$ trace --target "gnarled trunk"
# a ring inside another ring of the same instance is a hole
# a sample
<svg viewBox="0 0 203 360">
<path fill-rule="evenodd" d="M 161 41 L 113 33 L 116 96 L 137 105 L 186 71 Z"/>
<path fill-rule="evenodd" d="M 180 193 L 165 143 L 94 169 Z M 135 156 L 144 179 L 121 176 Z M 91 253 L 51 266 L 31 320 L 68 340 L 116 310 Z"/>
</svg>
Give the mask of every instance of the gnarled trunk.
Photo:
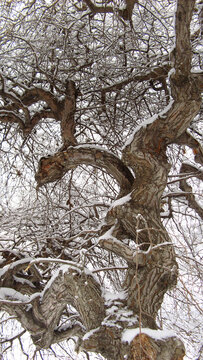
<svg viewBox="0 0 203 360">
<path fill-rule="evenodd" d="M 185 352 L 183 344 L 174 334 L 160 330 L 156 323 L 157 315 L 167 291 L 176 285 L 178 274 L 178 268 L 173 244 L 160 218 L 161 206 L 161 198 L 166 187 L 170 165 L 166 155 L 167 146 L 173 143 L 181 143 L 185 141 L 187 128 L 198 112 L 201 104 L 200 87 L 196 76 L 191 75 L 191 52 L 189 28 L 195 0 L 179 0 L 177 4 L 176 21 L 176 43 L 174 67 L 170 79 L 172 100 L 163 112 L 138 127 L 122 151 L 121 159 L 105 149 L 92 145 L 77 144 L 75 136 L 76 87 L 72 80 L 67 81 L 66 91 L 64 99 L 59 101 L 48 91 L 36 88 L 24 93 L 18 102 L 23 104 L 23 109 L 30 106 L 32 97 L 47 104 L 50 110 L 46 108 L 31 119 L 29 124 L 19 123 L 25 134 L 29 133 L 37 122 L 45 115 L 54 117 L 61 125 L 62 149 L 53 155 L 41 158 L 36 176 L 38 187 L 60 179 L 69 171 L 81 165 L 88 165 L 104 170 L 115 179 L 120 187 L 120 194 L 108 211 L 105 223 L 98 232 L 98 246 L 106 251 L 118 255 L 125 264 L 126 275 L 119 292 L 110 298 L 102 290 L 102 284 L 97 281 L 95 273 L 101 269 L 90 271 L 83 265 L 69 259 L 26 259 L 13 261 L 11 267 L 8 260 L 0 274 L 1 284 L 5 298 L 1 300 L 1 307 L 19 320 L 24 328 L 29 331 L 37 348 L 47 348 L 53 344 L 74 336 L 78 337 L 77 349 L 96 352 L 110 360 L 182 360 Z M 37 265 L 37 263 L 58 262 L 66 265 L 51 278 L 46 285 Z M 77 316 L 68 328 L 58 325 L 68 304 L 76 310 Z M 124 20 L 131 20 L 133 8 L 137 0 L 126 1 L 126 7 L 120 14 Z M 98 7 L 88 0 L 84 2 L 95 13 L 114 12 L 112 7 Z M 190 139 L 192 146 L 196 146 L 198 158 L 202 163 L 202 148 Z M 194 208 L 202 214 L 194 198 L 187 197 Z M 16 282 L 16 276 L 26 277 L 25 273 L 29 275 L 29 281 Z M 157 72 L 163 78 L 170 65 Z M 9 300 L 8 287 L 13 290 L 12 296 L 13 302 Z M 188 183 L 183 179 L 180 184 L 184 191 Z M 6 109 L 7 112 L 17 110 L 9 104 Z M 18 118 L 11 114 L 12 118 L 19 124 Z M 152 78 L 156 77 L 156 72 L 151 71 Z M 189 171 L 187 165 L 183 171 Z M 143 80 L 148 79 L 149 73 Z"/>
</svg>

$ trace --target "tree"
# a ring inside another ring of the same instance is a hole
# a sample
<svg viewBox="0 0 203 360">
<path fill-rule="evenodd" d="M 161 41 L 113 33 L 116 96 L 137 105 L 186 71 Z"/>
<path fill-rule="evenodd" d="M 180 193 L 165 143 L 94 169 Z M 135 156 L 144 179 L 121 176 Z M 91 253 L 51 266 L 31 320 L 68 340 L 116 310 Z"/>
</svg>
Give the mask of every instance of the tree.
<svg viewBox="0 0 203 360">
<path fill-rule="evenodd" d="M 175 335 L 160 329 L 159 313 L 165 294 L 176 286 L 178 277 L 178 265 L 175 249 L 184 238 L 186 249 L 190 249 L 197 284 L 200 278 L 200 262 L 198 253 L 188 239 L 185 228 L 195 224 L 197 230 L 203 214 L 198 193 L 203 174 L 203 152 L 200 142 L 202 76 L 199 51 L 201 34 L 202 4 L 193 0 L 161 1 L 73 1 L 26 0 L 1 3 L 1 83 L 0 98 L 2 182 L 1 219 L 1 309 L 19 321 L 24 329 L 30 333 L 37 350 L 49 348 L 53 344 L 77 337 L 77 351 L 95 352 L 108 359 L 182 360 L 185 354 L 183 342 Z M 185 249 L 187 264 L 191 263 Z M 185 258 L 182 250 L 180 264 Z M 37 185 L 34 189 L 34 173 Z M 181 219 L 182 224 L 178 224 L 178 215 Z M 190 162 L 184 161 L 187 156 Z"/>
</svg>

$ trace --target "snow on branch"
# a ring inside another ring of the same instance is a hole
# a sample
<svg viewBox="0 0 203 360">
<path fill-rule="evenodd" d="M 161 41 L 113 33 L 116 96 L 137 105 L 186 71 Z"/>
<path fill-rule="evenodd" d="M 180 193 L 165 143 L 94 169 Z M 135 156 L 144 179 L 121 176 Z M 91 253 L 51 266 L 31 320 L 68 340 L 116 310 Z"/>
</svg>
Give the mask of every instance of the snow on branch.
<svg viewBox="0 0 203 360">
<path fill-rule="evenodd" d="M 14 289 L 5 287 L 1 287 L 0 290 L 0 303 L 3 304 L 7 304 L 16 306 L 17 305 L 27 305 L 33 302 L 36 297 L 39 297 L 39 293 L 35 293 L 34 295 L 30 296 L 24 295 Z"/>
<path fill-rule="evenodd" d="M 113 236 L 112 237 L 113 226 L 112 228 L 99 238 L 99 245 L 103 248 L 109 251 L 111 251 L 117 255 L 122 257 L 124 259 L 129 263 L 139 266 L 144 266 L 146 262 L 145 255 L 143 252 L 136 251 Z"/>
<path fill-rule="evenodd" d="M 52 343 L 60 341 L 66 337 L 79 334 L 82 330 L 81 323 L 88 329 L 99 326 L 104 316 L 104 300 L 98 283 L 95 279 L 95 275 L 86 269 L 82 270 L 78 264 L 71 263 L 69 266 L 62 266 L 54 273 L 44 288 L 42 292 L 37 292 L 30 296 L 21 293 L 12 288 L 1 287 L 0 298 L 1 308 L 16 316 L 19 320 L 24 328 L 31 332 L 34 343 L 42 348 L 49 347 Z M 56 330 L 62 313 L 66 307 L 68 303 L 75 308 L 79 315 L 79 323 L 73 324 L 64 330 Z M 39 262 L 50 262 L 50 259 L 45 259 L 41 258 L 30 262 L 32 264 Z M 27 309 L 25 313 L 25 308 Z"/>
<path fill-rule="evenodd" d="M 140 250 L 140 246 L 135 244 L 136 248 L 137 249 L 133 249 L 122 241 L 118 240 L 113 234 L 115 227 L 116 226 L 112 226 L 110 229 L 99 238 L 99 245 L 106 250 L 111 251 L 117 255 L 120 256 L 130 264 L 133 264 L 137 266 L 145 266 L 148 258 L 150 257 L 153 251 L 159 249 L 160 247 L 167 246 L 171 247 L 171 242 L 166 242 L 159 244 L 153 246 L 152 243 L 149 247 L 147 251 Z M 146 229 L 141 229 L 142 230 L 138 230 L 138 232 L 145 231 Z M 152 229 L 148 229 L 146 230 L 154 230 Z"/>
<path fill-rule="evenodd" d="M 82 270 L 82 266 L 74 262 L 66 260 L 50 258 L 38 258 L 33 260 L 32 260 L 26 268 L 25 271 L 28 271 L 32 265 L 39 263 L 57 263 L 62 264 L 73 267 L 74 268 Z"/>
<path fill-rule="evenodd" d="M 147 335 L 154 339 L 158 340 L 162 340 L 167 338 L 176 336 L 177 335 L 173 332 L 175 331 L 167 330 L 155 330 L 148 328 L 135 328 L 133 329 L 125 329 L 122 334 L 122 341 L 130 343 L 136 336 L 142 333 Z"/>
</svg>

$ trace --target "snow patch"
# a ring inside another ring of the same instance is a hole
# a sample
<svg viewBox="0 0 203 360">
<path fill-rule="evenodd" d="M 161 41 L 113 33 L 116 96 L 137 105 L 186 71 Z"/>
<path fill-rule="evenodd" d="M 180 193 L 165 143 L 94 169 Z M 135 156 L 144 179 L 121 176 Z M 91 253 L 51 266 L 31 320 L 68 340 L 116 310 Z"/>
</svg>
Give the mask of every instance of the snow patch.
<svg viewBox="0 0 203 360">
<path fill-rule="evenodd" d="M 156 340 L 162 340 L 167 338 L 176 336 L 176 334 L 171 330 L 155 330 L 147 328 L 136 328 L 134 329 L 127 329 L 123 331 L 122 336 L 122 342 L 124 342 L 131 343 L 131 342 L 136 336 L 140 334 L 140 333 L 145 334 L 152 338 Z"/>
<path fill-rule="evenodd" d="M 125 196 L 122 197 L 112 203 L 109 209 L 109 211 L 113 208 L 119 206 L 120 206 L 126 203 L 131 200 L 131 192 Z"/>
<path fill-rule="evenodd" d="M 155 115 L 148 119 L 147 119 L 140 124 L 141 125 L 136 126 L 136 127 L 131 136 L 127 140 L 124 145 L 122 149 L 122 150 L 127 146 L 131 144 L 133 140 L 136 133 L 142 128 L 146 128 L 147 126 L 148 125 L 154 122 L 158 117 L 158 116 L 156 113 Z"/>
<path fill-rule="evenodd" d="M 99 331 L 100 328 L 99 327 L 94 329 L 93 329 L 86 333 L 83 337 L 83 341 L 88 340 L 92 335 L 98 331 Z"/>
<path fill-rule="evenodd" d="M 12 300 L 16 300 L 24 302 L 27 302 L 29 299 L 30 298 L 26 295 L 24 295 L 17 291 L 11 288 L 3 287 L 1 287 L 0 290 L 0 299 L 4 300 L 8 300 L 8 299 Z"/>
<path fill-rule="evenodd" d="M 165 118 L 167 116 L 167 112 L 171 109 L 174 102 L 174 100 L 171 100 L 167 106 L 160 112 L 157 114 L 156 114 L 142 122 L 141 124 L 136 127 L 132 135 L 127 140 L 122 149 L 122 150 L 127 146 L 131 144 L 133 140 L 135 135 L 141 128 L 145 128 L 150 124 L 151 124 L 157 120 L 159 118 Z"/>
<path fill-rule="evenodd" d="M 113 226 L 100 237 L 99 237 L 98 241 L 104 239 L 109 239 L 111 238 L 115 240 L 115 241 L 119 241 L 114 237 L 112 235 L 113 231 L 115 227 L 115 225 L 113 225 Z"/>
<path fill-rule="evenodd" d="M 107 292 L 103 295 L 106 302 L 109 303 L 110 301 L 110 303 L 116 300 L 124 300 L 126 297 L 126 291 L 120 291 L 119 293 L 115 293 Z"/>
<path fill-rule="evenodd" d="M 26 284 L 33 288 L 35 288 L 35 287 L 32 282 L 26 279 L 13 275 L 13 279 L 17 282 L 18 282 L 22 284 Z"/>
<path fill-rule="evenodd" d="M 5 265 L 0 271 L 0 277 L 2 277 L 7 271 L 12 269 L 20 265 L 29 263 L 30 262 L 34 259 L 30 257 L 26 257 L 28 258 L 24 258 L 20 260 L 18 260 L 12 263 L 13 264 Z"/>
</svg>

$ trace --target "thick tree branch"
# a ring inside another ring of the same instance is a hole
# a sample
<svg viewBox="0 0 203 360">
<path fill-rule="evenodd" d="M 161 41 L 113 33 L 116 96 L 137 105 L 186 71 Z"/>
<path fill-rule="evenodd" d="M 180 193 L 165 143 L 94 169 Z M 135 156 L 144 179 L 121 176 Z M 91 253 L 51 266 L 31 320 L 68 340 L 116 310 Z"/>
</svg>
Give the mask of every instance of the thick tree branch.
<svg viewBox="0 0 203 360">
<path fill-rule="evenodd" d="M 75 130 L 74 113 L 75 115 L 77 91 L 74 82 L 67 80 L 66 83 L 66 88 L 64 91 L 64 99 L 59 101 L 52 93 L 41 88 L 36 87 L 34 88 L 25 90 L 23 95 L 18 96 L 13 92 L 6 92 L 2 89 L 0 92 L 0 96 L 7 101 L 13 101 L 0 109 L 0 116 L 2 121 L 18 123 L 23 131 L 25 135 L 29 134 L 42 118 L 53 118 L 61 123 L 61 133 L 63 141 L 65 147 L 76 144 L 76 140 L 74 134 Z M 28 107 L 40 101 L 46 102 L 46 106 L 42 109 L 32 114 Z M 23 119 L 21 119 L 22 115 L 18 110 L 23 110 L 24 114 Z"/>
<path fill-rule="evenodd" d="M 0 108 L 0 121 L 3 123 L 15 123 L 19 125 L 20 129 L 22 129 L 24 132 L 25 125 L 21 118 L 16 114 L 12 111 L 2 110 Z"/>
<path fill-rule="evenodd" d="M 54 95 L 47 91 L 41 88 L 36 87 L 34 88 L 28 89 L 23 95 L 21 98 L 21 100 L 25 105 L 29 106 L 39 101 L 39 100 L 44 101 L 45 101 L 52 111 L 56 114 L 58 109 L 58 102 L 54 96 Z"/>
<path fill-rule="evenodd" d="M 63 141 L 63 143 L 65 147 L 76 145 L 76 140 L 74 135 L 75 131 L 75 125 L 74 116 L 76 108 L 76 102 L 77 92 L 74 81 L 67 81 L 66 84 L 66 96 L 63 102 L 62 101 L 62 106 L 63 110 L 60 112 L 61 120 L 61 133 Z"/>
<path fill-rule="evenodd" d="M 197 100 L 197 96 L 200 92 L 199 84 L 196 85 L 195 76 L 191 77 L 191 66 L 192 54 L 190 32 L 190 24 L 195 4 L 195 0 L 179 0 L 177 3 L 176 19 L 175 26 L 176 40 L 174 53 L 175 59 L 174 65 L 175 71 L 171 76 L 171 80 L 172 94 L 173 98 L 178 101 Z"/>
<path fill-rule="evenodd" d="M 190 27 L 190 23 L 195 2 L 194 0 L 179 0 L 177 5 L 176 20 L 176 46 L 174 56 L 175 54 L 175 71 L 171 74 L 170 79 L 172 90 L 172 96 L 174 100 L 171 104 L 154 119 L 150 119 L 145 125 L 147 127 L 145 131 L 139 126 L 131 143 L 126 148 L 124 152 L 124 159 L 125 157 L 125 153 L 133 150 L 133 153 L 140 152 L 141 148 L 145 152 L 149 152 L 155 156 L 160 157 L 166 149 L 166 145 L 176 141 L 186 130 L 191 122 L 197 114 L 200 108 L 201 102 L 201 89 L 198 82 L 195 79 L 195 75 L 190 74 L 191 62 Z"/>
<path fill-rule="evenodd" d="M 139 246 L 137 250 L 134 250 L 127 245 L 120 241 L 115 237 L 110 234 L 114 231 L 114 226 L 99 238 L 99 245 L 103 248 L 114 253 L 119 256 L 120 256 L 130 264 L 136 266 L 144 266 L 146 263 L 146 254 L 140 251 L 139 250 Z"/>
<path fill-rule="evenodd" d="M 133 82 L 142 82 L 150 80 L 158 80 L 162 81 L 163 79 L 167 78 L 169 70 L 171 69 L 171 66 L 169 65 L 165 65 L 163 66 L 157 67 L 145 73 L 137 75 L 132 76 L 126 79 L 112 85 L 107 86 L 101 89 L 102 88 L 94 90 L 96 91 L 100 91 L 103 93 L 108 93 L 108 92 L 121 90 L 123 87 Z"/>
<path fill-rule="evenodd" d="M 43 118 L 52 117 L 59 121 L 60 117 L 57 116 L 60 114 L 59 110 L 57 115 L 57 108 L 58 104 L 50 93 L 41 89 L 36 88 L 28 91 L 22 96 L 18 97 L 14 94 L 1 91 L 0 94 L 5 100 L 12 100 L 12 102 L 5 106 L 0 108 L 0 113 L 1 121 L 5 122 L 18 123 L 25 134 L 28 134 L 39 121 Z M 37 112 L 32 116 L 28 107 L 41 100 L 46 102 L 51 109 L 43 109 Z M 24 116 L 18 111 L 23 109 Z"/>
<path fill-rule="evenodd" d="M 174 99 L 164 111 L 148 121 L 146 121 L 143 127 L 139 126 L 135 131 L 131 141 L 130 140 L 123 152 L 123 160 L 125 164 L 133 168 L 136 176 L 131 193 L 131 200 L 114 210 L 126 230 L 133 234 L 134 230 L 134 238 L 145 245 L 150 244 L 160 244 L 164 242 L 170 242 L 168 235 L 164 231 L 159 218 L 160 210 L 160 199 L 167 182 L 167 178 L 170 167 L 167 162 L 166 153 L 166 148 L 169 143 L 173 142 L 185 132 L 187 128 L 198 112 L 201 104 L 200 89 L 193 78 L 190 73 L 191 59 L 190 36 L 190 22 L 194 5 L 194 0 L 189 5 L 189 1 L 178 1 L 176 17 L 176 52 L 175 71 L 170 77 L 171 84 L 173 88 L 172 95 Z M 174 286 L 177 278 L 177 265 L 175 259 L 175 255 L 172 246 L 167 246 L 161 250 L 158 249 L 152 253 L 152 258 L 146 262 L 146 266 L 138 268 L 137 274 L 134 270 L 129 270 L 126 279 L 128 291 L 128 304 L 131 309 L 140 309 L 146 322 L 145 316 L 149 314 L 154 318 L 163 299 L 164 294 L 170 286 Z M 142 214 L 145 224 L 142 221 L 138 227 L 136 224 L 136 214 Z M 150 293 L 152 306 L 145 302 L 148 293 Z M 140 298 L 140 302 L 133 300 Z M 134 218 L 131 217 L 134 209 Z M 137 238 L 136 231 L 139 235 Z M 151 280 L 153 278 L 153 286 Z M 158 359 L 158 355 L 154 358 Z M 143 231 L 145 226 L 146 231 Z"/>
<path fill-rule="evenodd" d="M 81 145 L 74 147 L 69 147 L 66 151 L 62 151 L 54 155 L 40 160 L 39 167 L 38 171 L 36 175 L 36 179 L 39 187 L 49 182 L 52 182 L 61 179 L 64 174 L 69 170 L 74 169 L 78 166 L 83 164 L 90 165 L 106 170 L 108 174 L 113 176 L 118 182 L 122 189 L 124 190 L 130 187 L 134 179 L 132 174 L 129 170 L 118 157 L 107 151 L 98 147 Z"/>
<path fill-rule="evenodd" d="M 14 306 L 12 306 L 12 299 L 8 303 L 2 300 L 2 308 L 11 314 L 17 316 L 23 327 L 27 329 L 31 333 L 34 343 L 41 348 L 47 348 L 54 342 L 59 341 L 66 336 L 81 335 L 82 331 L 81 326 L 77 325 L 68 329 L 64 332 L 56 331 L 61 315 L 67 304 L 71 304 L 76 309 L 80 315 L 81 321 L 88 331 L 99 326 L 104 316 L 104 304 L 99 285 L 92 275 L 88 272 L 79 271 L 75 268 L 66 268 L 66 269 L 58 271 L 49 281 L 42 292 L 34 293 L 30 299 L 26 296 L 25 300 L 17 303 L 14 300 Z M 8 266 L 1 271 L 5 274 L 9 273 Z M 25 312 L 26 304 L 32 304 L 31 308 Z M 17 300 L 24 296 L 16 292 Z M 10 288 L 14 286 L 13 280 L 11 279 Z M 25 267 L 25 261 L 20 265 Z M 12 266 L 13 270 L 16 267 Z"/>
<path fill-rule="evenodd" d="M 27 123 L 24 129 L 24 134 L 29 134 L 34 127 L 43 119 L 45 119 L 50 118 L 55 119 L 55 115 L 53 111 L 49 109 L 42 109 L 34 114 L 34 115 L 30 117 L 30 120 L 28 124 Z"/>
<path fill-rule="evenodd" d="M 14 114 L 10 119 L 18 123 L 15 115 L 24 111 L 25 125 L 25 133 L 30 131 L 43 117 L 52 117 L 61 123 L 61 133 L 64 145 L 60 151 L 52 156 L 41 158 L 36 178 L 38 186 L 61 179 L 66 172 L 83 164 L 104 170 L 116 180 L 121 188 L 121 195 L 130 194 L 126 201 L 118 200 L 106 215 L 107 227 L 113 227 L 99 238 L 94 255 L 99 256 L 98 245 L 128 262 L 128 267 L 122 289 L 125 296 L 121 301 L 112 302 L 112 307 L 104 301 L 99 283 L 90 272 L 74 263 L 67 264 L 53 275 L 47 284 L 45 276 L 42 282 L 36 263 L 43 259 L 19 261 L 3 267 L 0 274 L 0 285 L 5 288 L 5 298 L 1 300 L 2 309 L 15 316 L 31 334 L 34 343 L 40 348 L 47 348 L 53 343 L 77 335 L 81 340 L 81 345 L 85 350 L 99 352 L 110 360 L 125 359 L 182 360 L 184 355 L 183 344 L 174 337 L 161 341 L 140 332 L 142 327 L 157 329 L 156 317 L 166 291 L 176 285 L 178 272 L 173 246 L 160 218 L 160 201 L 165 188 L 170 167 L 166 154 L 167 144 L 188 142 L 198 155 L 197 161 L 202 162 L 202 150 L 195 140 L 186 135 L 186 129 L 197 113 L 201 104 L 200 91 L 202 87 L 198 75 L 191 73 L 190 23 L 195 0 L 178 0 L 176 18 L 176 43 L 174 68 L 170 76 L 173 100 L 165 110 L 136 129 L 131 140 L 127 144 L 123 152 L 123 160 L 106 150 L 94 146 L 82 145 L 76 146 L 74 116 L 76 105 L 76 88 L 72 81 L 67 82 L 62 101 L 50 92 L 39 88 L 23 89 L 24 94 L 15 100 L 15 87 L 11 96 L 3 95 L 7 116 L 11 110 Z M 116 84 L 99 89 L 103 94 L 117 90 L 134 81 L 165 80 L 171 65 L 154 68 L 148 72 L 120 81 Z M 92 13 L 114 13 L 114 8 L 110 6 L 96 6 L 97 2 L 92 0 L 84 0 Z M 131 20 L 133 10 L 136 0 L 125 0 L 125 9 L 117 11 L 124 20 Z M 123 342 L 124 329 L 134 326 L 138 329 L 131 344 Z M 46 102 L 44 108 L 31 116 L 27 108 L 38 102 Z M 77 311 L 77 321 L 72 322 L 67 311 L 67 303 Z M 188 203 L 200 214 L 200 210 L 191 194 L 187 194 Z M 188 174 L 192 171 L 202 180 L 202 173 L 184 166 L 180 170 Z M 72 219 L 70 222 L 70 238 L 59 245 L 60 250 L 76 237 L 71 234 Z M 180 186 L 185 194 L 190 188 L 185 179 L 180 179 Z M 65 319 L 72 324 L 67 328 L 61 326 L 60 320 Z M 90 47 L 84 46 L 86 57 L 89 58 Z M 96 86 L 87 87 L 93 94 Z M 47 267 L 46 276 L 51 273 L 51 267 Z M 93 55 L 97 56 L 97 45 Z M 128 166 L 135 172 L 134 177 Z M 74 75 L 78 80 L 77 73 L 77 68 Z M 56 256 L 58 249 L 52 251 Z M 120 261 L 116 258 L 115 265 Z M 51 259 L 45 259 L 46 264 Z M 10 294 L 6 289 L 10 287 Z"/>
</svg>

